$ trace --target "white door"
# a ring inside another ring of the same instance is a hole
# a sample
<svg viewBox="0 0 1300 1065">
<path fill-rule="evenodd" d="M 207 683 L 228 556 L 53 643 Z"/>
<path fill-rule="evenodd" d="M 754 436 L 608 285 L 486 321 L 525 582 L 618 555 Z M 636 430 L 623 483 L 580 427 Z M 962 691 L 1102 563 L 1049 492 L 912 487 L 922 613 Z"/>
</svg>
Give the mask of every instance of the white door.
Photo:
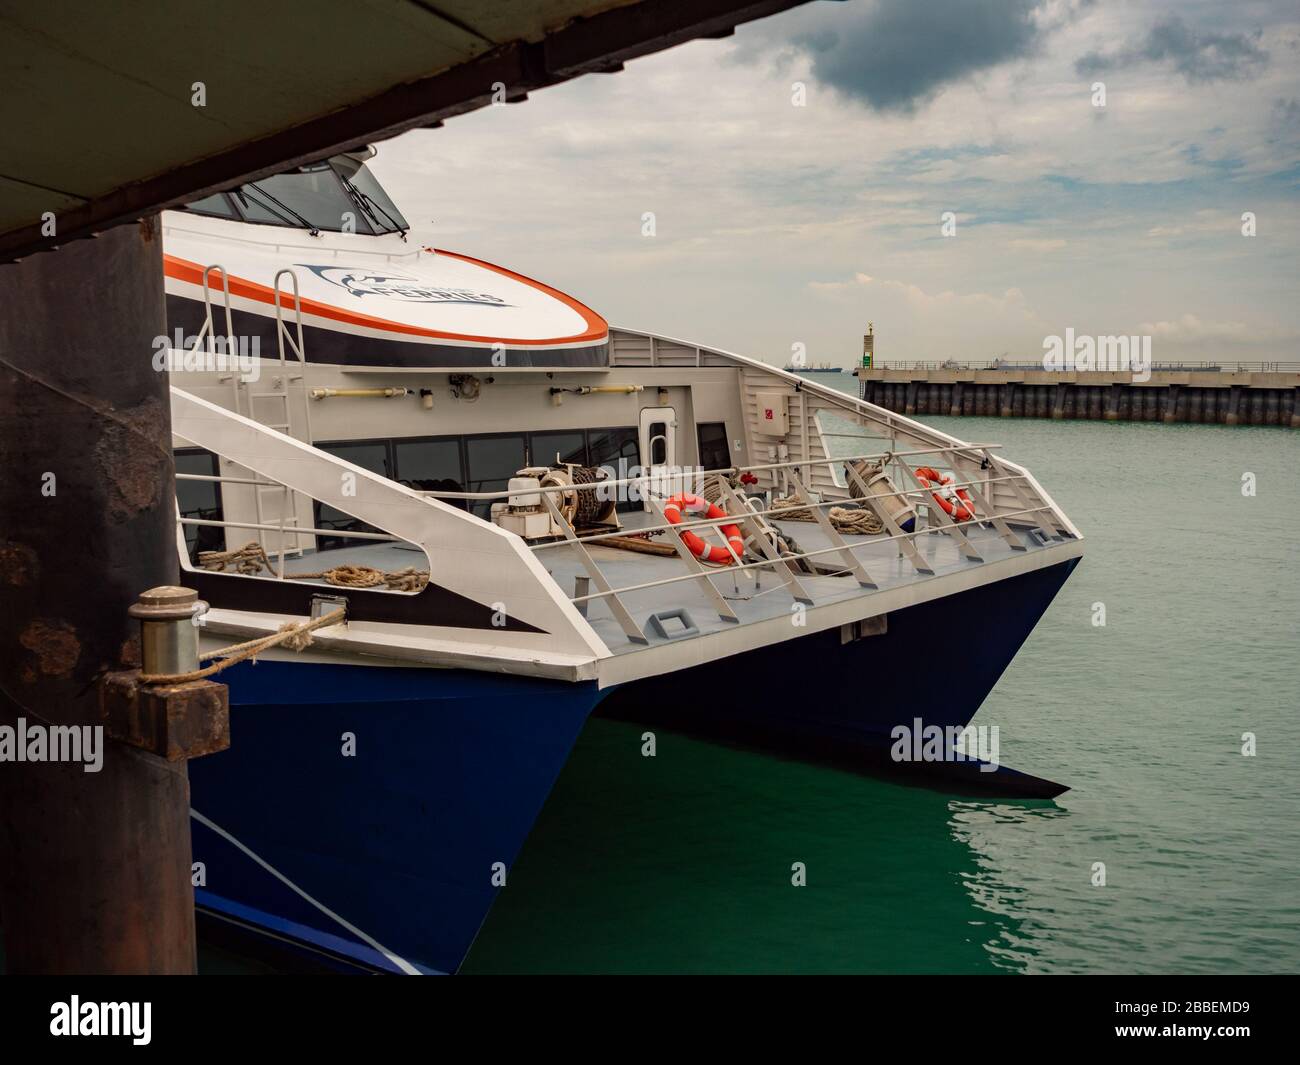
<svg viewBox="0 0 1300 1065">
<path fill-rule="evenodd" d="M 675 478 L 677 422 L 674 408 L 670 407 L 643 408 L 640 419 L 639 436 L 640 461 L 649 478 L 648 491 L 643 490 L 643 497 L 647 494 L 667 496 L 681 491 L 680 478 Z M 646 511 L 652 510 L 647 498 L 643 505 Z"/>
</svg>

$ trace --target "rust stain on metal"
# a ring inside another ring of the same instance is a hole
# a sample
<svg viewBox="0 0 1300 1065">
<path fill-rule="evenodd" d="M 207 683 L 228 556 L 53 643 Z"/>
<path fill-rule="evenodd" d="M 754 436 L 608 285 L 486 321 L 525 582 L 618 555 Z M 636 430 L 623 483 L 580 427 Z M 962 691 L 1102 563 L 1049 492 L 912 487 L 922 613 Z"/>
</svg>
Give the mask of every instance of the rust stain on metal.
<svg viewBox="0 0 1300 1065">
<path fill-rule="evenodd" d="M 142 666 L 141 636 L 138 631 L 122 643 L 119 649 L 118 660 L 120 668 L 127 669 L 136 669 Z"/>
<path fill-rule="evenodd" d="M 47 676 L 66 677 L 72 674 L 81 652 L 81 645 L 74 629 L 65 622 L 36 619 L 29 624 L 20 635 L 20 643 L 36 656 L 40 673 Z"/>
<path fill-rule="evenodd" d="M 139 683 L 140 672 L 134 670 L 106 674 L 99 686 L 100 716 L 110 737 L 121 742 L 149 751 L 173 761 L 193 758 L 227 749 L 230 743 L 228 688 L 208 680 L 168 686 L 144 686 Z"/>
<path fill-rule="evenodd" d="M 37 553 L 28 545 L 7 540 L 0 542 L 0 582 L 15 586 L 23 586 L 33 583 L 39 571 L 39 561 Z"/>
<path fill-rule="evenodd" d="M 103 422 L 103 434 L 95 444 L 93 452 L 94 463 L 106 487 L 110 517 L 117 522 L 129 520 L 144 511 L 161 504 L 166 477 L 168 445 L 161 430 L 168 422 L 159 400 L 152 397 L 134 409 L 116 412 L 116 417 Z"/>
</svg>

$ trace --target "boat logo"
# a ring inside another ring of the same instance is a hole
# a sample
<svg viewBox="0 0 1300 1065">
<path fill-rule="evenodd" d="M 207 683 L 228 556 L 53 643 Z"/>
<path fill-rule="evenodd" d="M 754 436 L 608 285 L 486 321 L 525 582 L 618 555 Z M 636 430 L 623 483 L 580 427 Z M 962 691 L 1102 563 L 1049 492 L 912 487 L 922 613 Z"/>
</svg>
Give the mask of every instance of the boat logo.
<svg viewBox="0 0 1300 1065">
<path fill-rule="evenodd" d="M 409 302 L 440 304 L 452 303 L 502 307 L 509 306 L 501 297 L 468 289 L 433 284 L 421 279 L 404 275 L 371 273 L 361 269 L 307 264 L 296 264 L 310 270 L 322 279 L 341 288 L 360 298 L 371 294 Z"/>
</svg>

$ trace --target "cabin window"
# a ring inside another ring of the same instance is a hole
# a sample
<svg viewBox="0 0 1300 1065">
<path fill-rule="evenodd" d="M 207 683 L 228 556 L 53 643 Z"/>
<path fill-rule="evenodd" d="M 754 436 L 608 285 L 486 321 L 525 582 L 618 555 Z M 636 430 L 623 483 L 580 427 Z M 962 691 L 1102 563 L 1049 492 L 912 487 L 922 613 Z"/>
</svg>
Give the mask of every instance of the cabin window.
<svg viewBox="0 0 1300 1065">
<path fill-rule="evenodd" d="M 290 219 L 280 218 L 281 223 L 293 225 L 292 215 L 296 214 L 322 229 L 339 229 L 343 225 L 345 213 L 352 215 L 355 232 L 370 233 L 372 229 L 365 215 L 345 192 L 333 170 L 326 166 L 270 176 L 244 187 L 250 198 L 257 198 L 263 207 L 279 213 L 291 212 Z"/>
<path fill-rule="evenodd" d="M 238 216 L 233 206 L 225 194 L 219 193 L 188 204 L 185 209 L 201 214 L 236 219 Z"/>
<path fill-rule="evenodd" d="M 654 422 L 649 426 L 648 438 L 650 450 L 649 462 L 650 466 L 661 466 L 667 464 L 667 444 L 669 429 L 667 422 Z"/>
<path fill-rule="evenodd" d="M 589 461 L 592 466 L 608 465 L 618 470 L 620 459 L 625 460 L 626 466 L 639 465 L 639 450 L 637 429 L 630 427 L 624 428 L 594 429 L 589 431 Z"/>
<path fill-rule="evenodd" d="M 396 479 L 408 487 L 421 491 L 465 492 L 461 438 L 455 437 L 426 439 L 393 441 Z M 467 501 L 445 498 L 444 503 L 467 510 Z"/>
<path fill-rule="evenodd" d="M 588 456 L 590 465 L 611 467 L 613 478 L 622 479 L 630 475 L 633 467 L 640 466 L 638 432 L 636 428 L 630 427 L 588 430 Z M 620 512 L 633 512 L 642 510 L 642 504 L 636 499 L 627 498 L 630 493 L 630 485 L 617 490 L 618 503 L 616 508 Z"/>
<path fill-rule="evenodd" d="M 510 434 L 466 437 L 466 450 L 469 492 L 505 491 L 509 481 L 525 463 L 526 444 L 524 434 Z M 485 518 L 490 514 L 491 500 L 477 500 L 470 505 L 474 513 Z"/>
<path fill-rule="evenodd" d="M 320 449 L 373 473 L 392 478 L 392 470 L 388 442 L 384 441 L 348 442 L 317 445 Z M 318 499 L 315 503 L 315 524 L 318 529 L 356 532 L 378 532 L 382 531 Z M 351 546 L 364 545 L 373 541 L 342 537 L 331 537 L 323 535 L 317 537 L 317 549 L 322 551 Z"/>
<path fill-rule="evenodd" d="M 180 514 L 184 518 L 219 521 L 223 519 L 221 485 L 214 481 L 197 481 L 178 478 L 176 482 L 177 503 Z M 225 550 L 225 529 L 217 526 L 199 526 L 186 524 L 182 526 L 190 562 L 196 566 L 199 551 Z M 176 473 L 206 476 L 220 475 L 217 455 L 203 449 L 184 449 L 175 451 Z"/>
<path fill-rule="evenodd" d="M 558 454 L 560 463 L 610 467 L 614 477 L 627 478 L 640 461 L 637 429 L 630 427 L 589 430 L 573 430 L 353 442 L 319 443 L 320 449 L 421 492 L 505 492 L 510 478 L 527 465 L 552 466 Z M 323 530 L 376 531 L 371 527 L 319 500 L 315 506 L 315 525 Z M 465 501 L 448 499 L 443 502 L 466 509 L 483 518 L 489 517 L 492 500 Z M 317 542 L 320 550 L 364 543 L 360 541 L 321 536 Z M 620 511 L 641 509 L 634 499 L 618 503 Z M 667 433 L 667 424 L 661 423 L 654 429 L 657 434 Z"/>
<path fill-rule="evenodd" d="M 699 464 L 706 471 L 724 469 L 732 466 L 725 423 L 719 423 L 700 423 L 697 428 Z"/>
<path fill-rule="evenodd" d="M 408 229 L 408 224 L 386 192 L 366 167 L 348 156 L 335 156 L 331 162 L 343 181 L 350 182 L 377 231 L 381 232 Z"/>
<path fill-rule="evenodd" d="M 279 213 L 267 201 L 263 201 L 253 189 L 241 188 L 232 192 L 231 196 L 243 220 L 254 223 L 280 225 L 289 225 L 292 221 L 292 216 Z"/>
<path fill-rule="evenodd" d="M 348 231 L 364 234 L 404 232 L 409 226 L 370 172 L 352 157 L 343 154 L 323 163 L 313 164 L 244 184 L 226 194 L 209 197 L 186 206 L 187 211 L 236 218 L 255 223 L 285 226 L 309 230 Z"/>
<path fill-rule="evenodd" d="M 559 432 L 541 432 L 531 434 L 530 447 L 530 461 L 533 465 L 542 466 L 570 463 L 583 466 L 587 465 L 587 447 L 584 433 L 580 430 Z"/>
</svg>

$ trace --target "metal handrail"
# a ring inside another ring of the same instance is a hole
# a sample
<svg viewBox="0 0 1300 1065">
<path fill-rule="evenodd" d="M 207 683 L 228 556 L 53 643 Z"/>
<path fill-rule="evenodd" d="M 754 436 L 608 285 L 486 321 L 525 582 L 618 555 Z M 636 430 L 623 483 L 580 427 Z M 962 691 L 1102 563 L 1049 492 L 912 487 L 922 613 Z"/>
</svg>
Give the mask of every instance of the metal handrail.
<svg viewBox="0 0 1300 1065">
<path fill-rule="evenodd" d="M 661 586 L 687 580 L 704 579 L 741 570 L 773 566 L 781 563 L 833 553 L 842 553 L 844 548 L 837 545 L 812 551 L 786 554 L 781 555 L 779 563 L 764 559 L 754 562 L 723 566 L 703 573 L 689 573 L 662 579 L 572 598 L 574 603 Z M 939 528 L 930 527 L 923 529 L 917 529 L 912 532 L 873 539 L 872 544 L 896 541 L 943 531 Z M 1045 505 L 1008 513 L 1000 516 L 1009 517 L 1040 512 L 1053 509 Z"/>
<path fill-rule="evenodd" d="M 827 547 L 809 551 L 793 552 L 749 562 L 736 558 L 734 564 L 712 570 L 697 567 L 691 572 L 620 587 L 610 586 L 592 593 L 571 597 L 571 602 L 582 603 L 609 598 L 613 600 L 615 614 L 630 616 L 619 597 L 624 594 L 661 587 L 686 581 L 703 581 L 709 584 L 715 575 L 768 568 L 774 569 L 788 563 L 830 555 L 848 556 L 860 568 L 862 561 L 853 550 L 857 545 L 842 540 Z M 679 533 L 687 529 L 703 527 L 713 528 L 756 517 L 834 506 L 853 499 L 847 497 L 813 501 L 809 499 L 779 507 L 753 508 L 745 515 L 733 515 L 593 534 L 581 537 L 566 535 L 565 539 L 529 545 L 533 551 L 564 546 L 576 548 L 590 567 L 599 565 L 584 551 L 587 544 L 624 536 L 672 530 Z M 1041 505 L 991 513 L 974 519 L 973 524 L 980 527 L 990 524 L 998 526 L 1005 536 L 1011 536 L 1005 519 L 1054 513 L 1056 507 L 1044 501 Z M 913 531 L 887 535 L 873 535 L 869 541 L 872 545 L 895 542 L 912 542 L 917 537 L 942 532 L 963 539 L 956 525 L 952 529 L 931 525 L 921 528 L 919 524 Z M 1020 482 L 1032 485 L 1032 477 L 1022 472 L 951 483 L 946 488 L 986 488 L 993 483 Z M 934 496 L 934 488 L 918 486 L 912 489 L 897 489 L 891 493 L 879 493 L 881 497 L 920 497 L 927 501 Z M 986 453 L 980 459 L 987 459 L 990 445 L 965 445 L 919 450 L 907 454 L 929 454 L 980 449 Z M 850 463 L 866 458 L 880 459 L 901 454 L 887 452 L 870 456 L 840 457 L 826 461 Z M 764 465 L 765 469 L 792 468 L 815 464 L 794 461 Z M 1037 521 L 1045 532 L 1055 535 L 1055 522 L 1049 530 L 1041 516 Z M 914 567 L 921 570 L 914 547 L 910 547 Z M 606 482 L 575 487 L 588 489 Z M 853 571 L 847 566 L 843 572 L 848 575 Z"/>
<path fill-rule="evenodd" d="M 260 480 L 219 475 L 202 475 L 176 472 L 175 476 L 177 480 L 191 480 L 195 481 L 252 485 L 264 487 L 286 487 L 281 482 L 270 480 Z"/>
<path fill-rule="evenodd" d="M 977 443 L 903 451 L 891 451 L 853 456 L 836 456 L 778 463 L 720 468 L 712 470 L 683 470 L 680 474 L 658 475 L 648 473 L 637 477 L 604 480 L 582 485 L 562 485 L 530 487 L 524 491 L 507 489 L 498 491 L 473 493 L 427 490 L 417 490 L 418 495 L 439 499 L 478 501 L 499 500 L 523 494 L 556 493 L 611 488 L 677 478 L 740 474 L 747 472 L 766 472 L 784 469 L 797 469 L 810 466 L 831 465 L 883 458 L 888 456 L 892 459 L 922 455 L 979 450 L 1001 449 L 1004 445 Z"/>
<path fill-rule="evenodd" d="M 270 531 L 289 531 L 312 535 L 402 543 L 411 542 L 388 534 L 368 533 L 353 531 L 320 529 L 312 527 L 289 527 L 267 523 L 256 523 L 222 520 L 199 519 L 180 517 L 179 524 L 227 528 L 252 529 Z"/>
<path fill-rule="evenodd" d="M 205 332 L 211 341 L 215 339 L 215 327 L 213 319 L 209 276 L 215 269 L 221 275 L 227 338 L 233 336 L 233 323 L 230 302 L 229 275 L 225 267 L 219 264 L 212 264 L 204 268 L 201 278 L 205 305 L 205 329 L 201 329 L 195 346 L 196 350 Z"/>
<path fill-rule="evenodd" d="M 601 533 L 578 537 L 581 542 L 586 543 L 598 540 L 672 530 L 688 530 L 699 527 L 713 528 L 735 523 L 748 515 L 725 515 L 720 518 L 707 518 Z M 748 516 L 765 516 L 774 514 L 795 512 L 812 508 L 841 506 L 847 502 L 865 502 L 864 497 L 844 497 L 805 503 L 800 502 L 784 506 L 750 511 Z M 942 488 L 953 489 L 983 486 L 989 484 L 1015 480 L 1027 480 L 1024 474 L 1013 474 L 999 477 L 946 484 Z M 933 496 L 935 488 L 899 489 L 893 492 L 881 492 L 879 497 Z M 530 545 L 533 551 L 569 545 L 567 540 L 555 540 L 544 543 Z M 994 515 L 982 519 L 976 518 L 976 522 L 989 521 Z M 996 517 L 1007 517 L 1005 513 L 999 513 Z"/>
<path fill-rule="evenodd" d="M 289 268 L 283 268 L 276 273 L 274 280 L 274 290 L 277 331 L 278 354 L 281 365 L 285 365 L 284 341 L 288 341 L 289 345 L 301 364 L 305 365 L 304 343 L 298 280 L 296 272 Z M 283 320 L 280 278 L 287 275 L 292 282 L 293 305 L 295 312 L 297 338 L 296 342 Z"/>
</svg>

